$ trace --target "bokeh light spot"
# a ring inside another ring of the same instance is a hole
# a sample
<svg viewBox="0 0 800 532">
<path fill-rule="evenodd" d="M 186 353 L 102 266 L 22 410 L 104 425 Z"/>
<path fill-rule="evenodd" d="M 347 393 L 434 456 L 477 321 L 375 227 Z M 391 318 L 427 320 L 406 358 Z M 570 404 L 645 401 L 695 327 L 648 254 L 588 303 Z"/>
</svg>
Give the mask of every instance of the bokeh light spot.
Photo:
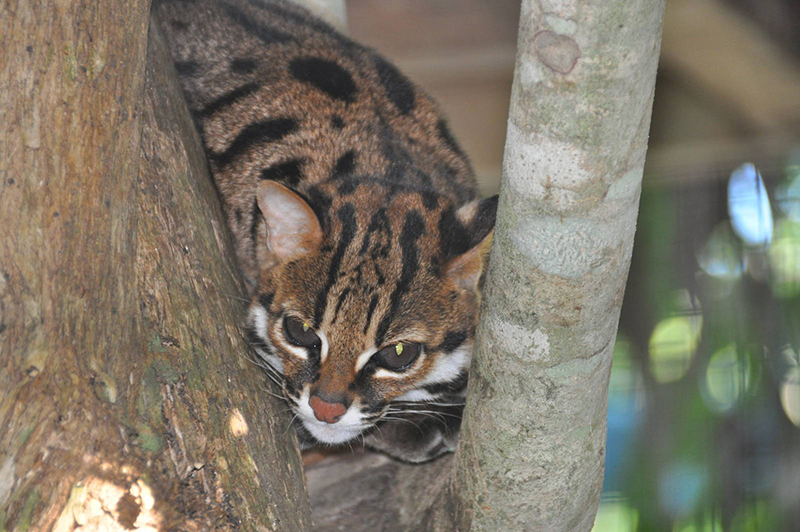
<svg viewBox="0 0 800 532">
<path fill-rule="evenodd" d="M 728 411 L 737 404 L 742 397 L 750 388 L 752 380 L 752 370 L 749 355 L 745 353 L 738 353 L 733 343 L 717 351 L 712 355 L 705 373 L 705 380 L 703 388 L 705 400 L 708 406 L 714 410 L 721 412 Z"/>
<path fill-rule="evenodd" d="M 678 462 L 671 465 L 663 470 L 659 479 L 659 498 L 660 506 L 669 514 L 679 518 L 688 515 L 694 510 L 707 483 L 707 474 L 699 465 L 685 462 Z"/>
<path fill-rule="evenodd" d="M 673 382 L 682 378 L 688 370 L 699 340 L 702 323 L 702 315 L 678 316 L 667 318 L 658 323 L 654 330 L 649 344 L 650 369 L 654 378 L 661 383 Z"/>
<path fill-rule="evenodd" d="M 718 224 L 714 229 L 703 247 L 697 254 L 698 265 L 708 274 L 719 279 L 732 280 L 741 276 L 743 270 L 741 256 L 738 243 L 729 223 L 725 221 Z"/>
<path fill-rule="evenodd" d="M 781 211 L 790 219 L 796 222 L 800 223 L 800 149 L 794 155 L 787 166 L 786 171 L 786 179 L 781 185 L 777 187 L 775 194 L 776 201 Z"/>
<path fill-rule="evenodd" d="M 785 373 L 780 386 L 780 397 L 782 406 L 787 416 L 794 425 L 800 427 L 800 367 L 792 367 Z"/>
<path fill-rule="evenodd" d="M 592 532 L 633 532 L 637 530 L 638 526 L 638 511 L 627 503 L 627 501 L 621 497 L 604 495 L 600 505 Z"/>
<path fill-rule="evenodd" d="M 760 174 L 752 163 L 745 163 L 732 172 L 728 185 L 728 208 L 731 225 L 734 231 L 742 240 L 748 246 L 760 247 L 765 246 L 771 241 L 773 229 L 773 219 L 768 195 Z"/>
<path fill-rule="evenodd" d="M 774 296 L 780 298 L 790 298 L 800 294 L 800 223 L 785 219 L 777 222 L 775 230 L 775 240 L 770 246 L 767 253 L 771 275 L 771 286 Z"/>
</svg>

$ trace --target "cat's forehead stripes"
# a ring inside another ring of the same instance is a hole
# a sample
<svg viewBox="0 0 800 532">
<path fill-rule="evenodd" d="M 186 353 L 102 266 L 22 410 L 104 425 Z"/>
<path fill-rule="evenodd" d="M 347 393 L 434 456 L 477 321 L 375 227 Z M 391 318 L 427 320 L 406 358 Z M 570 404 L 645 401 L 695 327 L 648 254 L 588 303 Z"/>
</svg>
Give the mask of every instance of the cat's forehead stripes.
<svg viewBox="0 0 800 532">
<path fill-rule="evenodd" d="M 334 254 L 330 262 L 326 283 L 323 289 L 317 297 L 314 312 L 314 318 L 317 323 L 321 323 L 325 311 L 328 303 L 328 295 L 338 276 L 340 267 L 347 248 L 354 239 L 357 229 L 355 211 L 353 204 L 347 202 L 336 211 L 336 216 L 340 223 L 340 230 L 338 236 L 338 243 Z"/>
</svg>

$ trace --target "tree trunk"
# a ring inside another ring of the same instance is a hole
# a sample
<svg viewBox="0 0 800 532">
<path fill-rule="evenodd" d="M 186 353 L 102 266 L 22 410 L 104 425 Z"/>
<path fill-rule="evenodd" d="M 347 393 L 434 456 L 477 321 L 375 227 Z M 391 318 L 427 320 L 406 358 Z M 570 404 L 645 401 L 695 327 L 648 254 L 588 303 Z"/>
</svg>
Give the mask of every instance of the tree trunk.
<svg viewBox="0 0 800 532">
<path fill-rule="evenodd" d="M 633 242 L 660 43 L 664 0 L 614 0 L 591 4 L 572 0 L 554 7 L 544 0 L 523 0 L 499 210 L 461 436 L 455 457 L 423 467 L 399 465 L 377 456 L 320 465 L 308 473 L 312 504 L 320 530 L 583 531 L 592 528 L 602 487 L 608 384 L 615 336 Z M 367 513 L 365 527 L 351 522 L 354 504 Z M 382 529 L 368 524 L 385 516 Z"/>
<path fill-rule="evenodd" d="M 553 14 L 544 1 L 523 1 L 515 78 L 512 95 L 499 211 L 468 395 L 469 399 L 455 465 L 456 495 L 461 523 L 472 523 L 472 530 L 544 530 L 548 531 L 591 530 L 601 494 L 605 448 L 608 386 L 615 337 L 632 250 L 659 55 L 663 0 L 615 0 L 599 3 L 568 2 Z"/>
<path fill-rule="evenodd" d="M 200 147 L 161 40 L 152 30 L 148 47 L 149 2 L 34 2 L 6 3 L 0 16 L 0 47 L 3 51 L 0 97 L 0 225 L 0 419 L 0 530 L 229 530 L 308 530 L 308 507 L 298 455 L 284 404 L 265 393 L 265 376 L 255 368 L 237 326 L 243 315 L 242 288 L 219 205 Z"/>
</svg>

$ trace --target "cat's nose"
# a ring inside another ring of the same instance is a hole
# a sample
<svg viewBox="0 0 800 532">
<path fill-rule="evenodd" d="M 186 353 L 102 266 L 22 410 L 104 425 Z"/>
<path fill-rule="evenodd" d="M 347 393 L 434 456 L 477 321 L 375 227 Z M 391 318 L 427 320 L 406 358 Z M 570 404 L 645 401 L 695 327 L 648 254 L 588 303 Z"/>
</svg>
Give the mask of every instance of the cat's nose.
<svg viewBox="0 0 800 532">
<path fill-rule="evenodd" d="M 331 403 L 324 400 L 316 395 L 312 395 L 309 400 L 309 404 L 313 411 L 316 418 L 320 421 L 332 424 L 338 422 L 340 418 L 344 415 L 348 407 L 341 403 Z"/>
</svg>

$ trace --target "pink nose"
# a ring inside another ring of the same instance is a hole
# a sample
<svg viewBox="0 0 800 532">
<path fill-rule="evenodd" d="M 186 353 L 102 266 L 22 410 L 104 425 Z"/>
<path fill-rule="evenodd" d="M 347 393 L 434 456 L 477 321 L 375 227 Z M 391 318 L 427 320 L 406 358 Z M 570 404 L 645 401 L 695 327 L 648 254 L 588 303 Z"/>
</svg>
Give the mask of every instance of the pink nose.
<svg viewBox="0 0 800 532">
<path fill-rule="evenodd" d="M 315 395 L 312 395 L 309 400 L 309 404 L 313 411 L 316 418 L 320 421 L 332 424 L 337 422 L 345 414 L 347 407 L 341 403 L 331 403 L 327 402 Z"/>
</svg>

